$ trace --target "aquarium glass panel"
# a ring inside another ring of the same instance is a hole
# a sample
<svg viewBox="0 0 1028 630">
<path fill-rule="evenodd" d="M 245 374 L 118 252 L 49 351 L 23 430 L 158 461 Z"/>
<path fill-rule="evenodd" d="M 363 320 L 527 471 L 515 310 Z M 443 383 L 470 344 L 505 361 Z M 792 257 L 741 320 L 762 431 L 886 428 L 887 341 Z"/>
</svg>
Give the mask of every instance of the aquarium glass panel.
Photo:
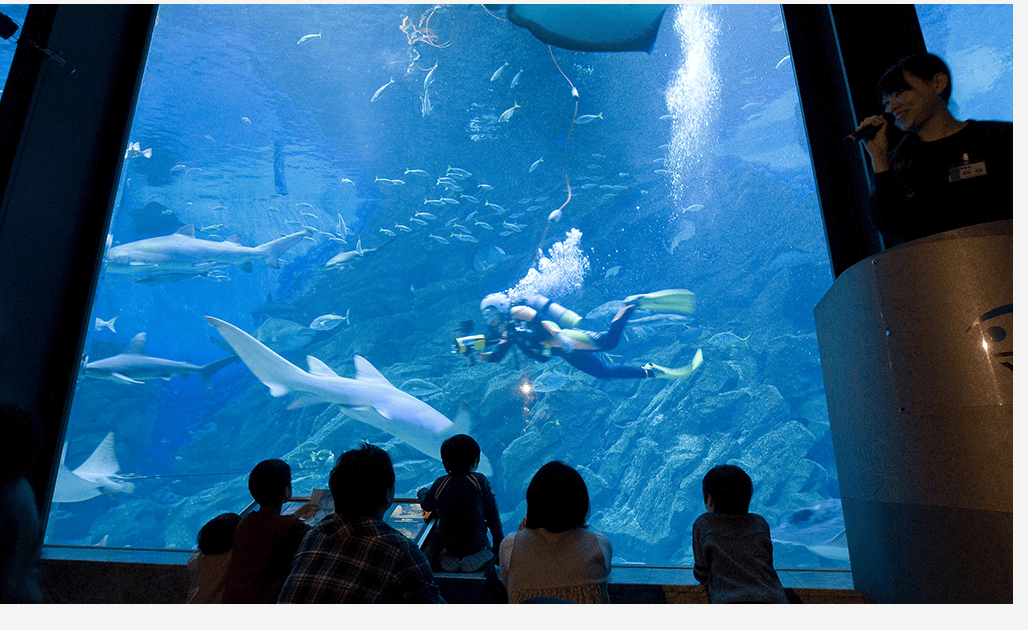
<svg viewBox="0 0 1028 630">
<path fill-rule="evenodd" d="M 411 497 L 445 473 L 437 452 L 443 438 L 462 431 L 477 439 L 507 533 L 525 516 L 525 487 L 542 464 L 561 459 L 580 471 L 591 493 L 589 525 L 612 540 L 616 564 L 691 565 L 691 524 L 705 509 L 700 483 L 710 467 L 731 462 L 747 470 L 755 485 L 751 506 L 772 528 L 778 567 L 848 567 L 848 560 L 812 309 L 832 280 L 785 28 L 778 5 L 670 6 L 649 51 L 593 52 L 550 47 L 531 32 L 480 6 L 342 5 L 161 5 L 152 39 L 94 303 L 46 537 L 48 544 L 192 550 L 199 528 L 215 515 L 250 505 L 246 474 L 261 459 L 282 458 L 292 466 L 294 496 L 325 488 L 336 457 L 365 440 L 386 448 L 395 464 L 397 497 Z M 557 33 L 565 44 L 650 46 L 618 31 L 634 15 L 574 34 Z M 489 327 L 479 303 L 493 293 L 489 304 L 512 309 L 503 327 Z M 581 21 L 556 13 L 537 17 L 556 30 Z"/>
<path fill-rule="evenodd" d="M 950 109 L 958 119 L 996 120 L 1013 121 L 1013 4 L 944 4 L 939 5 L 915 5 L 928 52 L 938 55 L 948 63 L 953 79 L 953 90 L 950 102 Z"/>
</svg>

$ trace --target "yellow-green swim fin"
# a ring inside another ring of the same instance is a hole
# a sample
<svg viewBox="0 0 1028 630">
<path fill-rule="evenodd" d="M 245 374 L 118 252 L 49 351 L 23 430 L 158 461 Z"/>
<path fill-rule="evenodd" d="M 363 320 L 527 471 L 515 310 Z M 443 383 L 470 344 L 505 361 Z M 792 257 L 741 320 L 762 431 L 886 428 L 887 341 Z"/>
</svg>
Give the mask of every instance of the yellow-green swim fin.
<svg viewBox="0 0 1028 630">
<path fill-rule="evenodd" d="M 654 373 L 655 378 L 668 379 L 679 379 L 689 377 L 703 362 L 702 350 L 698 349 L 695 354 L 691 364 L 680 368 L 667 368 L 651 363 L 645 364 L 644 369 Z"/>
<path fill-rule="evenodd" d="M 696 295 L 685 289 L 668 289 L 645 294 L 632 295 L 624 299 L 624 304 L 633 304 L 638 308 L 654 311 L 660 313 L 690 314 L 695 312 Z"/>
</svg>

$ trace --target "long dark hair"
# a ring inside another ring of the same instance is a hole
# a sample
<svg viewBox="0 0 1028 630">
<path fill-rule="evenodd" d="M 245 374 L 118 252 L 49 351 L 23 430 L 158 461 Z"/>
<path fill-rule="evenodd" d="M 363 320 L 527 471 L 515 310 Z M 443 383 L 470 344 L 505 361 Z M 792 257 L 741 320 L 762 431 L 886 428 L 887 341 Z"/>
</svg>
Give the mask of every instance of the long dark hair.
<svg viewBox="0 0 1028 630">
<path fill-rule="evenodd" d="M 578 527 L 584 527 L 589 508 L 589 499 L 587 487 L 581 475 L 573 468 L 561 461 L 551 461 L 540 468 L 531 481 L 526 492 L 527 509 L 526 527 L 531 528 L 541 527 L 553 533 L 560 533 Z"/>
</svg>

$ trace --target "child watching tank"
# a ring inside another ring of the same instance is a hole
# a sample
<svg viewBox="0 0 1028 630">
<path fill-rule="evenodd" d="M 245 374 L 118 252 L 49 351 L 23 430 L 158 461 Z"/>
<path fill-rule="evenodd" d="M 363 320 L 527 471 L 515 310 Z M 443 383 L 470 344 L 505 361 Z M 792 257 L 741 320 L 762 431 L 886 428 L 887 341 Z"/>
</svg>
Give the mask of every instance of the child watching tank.
<svg viewBox="0 0 1028 630">
<path fill-rule="evenodd" d="M 279 593 L 290 570 L 293 557 L 301 541 L 309 529 L 299 515 L 308 511 L 305 506 L 295 514 L 281 515 L 283 505 L 292 498 L 291 467 L 281 459 L 269 459 L 258 463 L 251 472 L 248 481 L 249 490 L 260 508 L 246 515 L 236 529 L 233 542 L 232 557 L 227 570 L 223 603 L 276 603 Z"/>
<path fill-rule="evenodd" d="M 734 465 L 719 465 L 708 471 L 703 480 L 702 487 L 707 513 L 699 515 L 693 526 L 694 575 L 699 582 L 705 585 L 710 603 L 788 603 L 787 595 L 773 566 L 773 552 L 769 525 L 761 515 L 749 513 L 749 506 L 753 491 L 752 480 L 746 472 Z"/>
<path fill-rule="evenodd" d="M 186 563 L 191 576 L 187 603 L 221 603 L 224 591 L 226 571 L 231 558 L 232 544 L 236 528 L 242 519 L 238 514 L 228 512 L 215 517 L 205 524 L 200 530 L 197 537 L 198 548 Z"/>
<path fill-rule="evenodd" d="M 461 433 L 445 440 L 440 447 L 441 460 L 448 474 L 437 479 L 427 491 L 423 490 L 418 492 L 423 512 L 434 513 L 438 520 L 436 532 L 426 554 L 432 564 L 447 572 L 477 572 L 489 565 L 498 552 L 503 533 L 494 494 L 486 477 L 476 471 L 480 458 L 480 447 L 472 437 Z M 487 528 L 492 536 L 492 546 L 487 537 Z"/>
</svg>

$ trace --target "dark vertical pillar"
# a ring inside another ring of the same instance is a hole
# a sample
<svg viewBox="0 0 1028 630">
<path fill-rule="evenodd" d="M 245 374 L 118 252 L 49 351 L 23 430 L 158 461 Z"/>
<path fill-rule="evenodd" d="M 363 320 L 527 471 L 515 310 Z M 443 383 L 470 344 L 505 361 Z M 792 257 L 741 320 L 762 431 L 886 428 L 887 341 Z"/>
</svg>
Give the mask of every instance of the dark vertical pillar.
<svg viewBox="0 0 1028 630">
<path fill-rule="evenodd" d="M 880 239 L 867 214 L 872 173 L 863 148 L 841 142 L 863 118 L 882 111 L 874 89 L 881 74 L 899 58 L 926 50 L 914 5 L 787 5 L 783 7 L 836 283 L 815 309 L 815 314 L 855 588 L 881 602 L 1012 602 L 1012 368 L 1000 360 L 1003 351 L 978 322 L 991 313 L 1012 313 L 1012 229 L 1009 222 L 954 231 L 881 252 Z M 997 324 L 1012 349 L 1012 317 Z"/>
<path fill-rule="evenodd" d="M 45 520 L 63 440 L 65 420 L 77 369 L 126 142 L 156 12 L 156 5 L 32 5 L 27 15 L 0 108 L 0 358 L 0 402 L 30 410 L 40 419 L 43 437 L 42 462 L 31 480 Z"/>
<path fill-rule="evenodd" d="M 871 174 L 864 151 L 858 144 L 846 145 L 842 141 L 864 117 L 882 111 L 874 91 L 879 75 L 896 60 L 925 47 L 913 5 L 782 5 L 821 206 L 828 247 L 835 278 L 853 264 L 882 249 L 880 237 L 868 214 Z"/>
</svg>

